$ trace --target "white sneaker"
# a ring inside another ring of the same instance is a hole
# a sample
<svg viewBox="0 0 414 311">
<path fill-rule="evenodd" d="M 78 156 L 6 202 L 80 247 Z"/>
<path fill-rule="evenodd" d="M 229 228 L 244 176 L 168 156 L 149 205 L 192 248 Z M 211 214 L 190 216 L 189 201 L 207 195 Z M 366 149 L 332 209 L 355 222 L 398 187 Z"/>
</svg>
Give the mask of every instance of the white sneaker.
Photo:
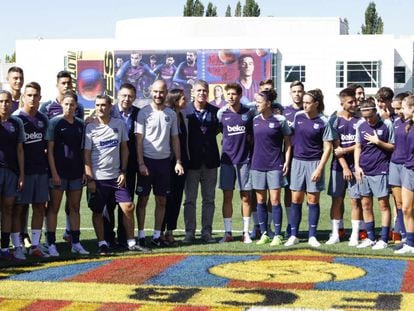
<svg viewBox="0 0 414 311">
<path fill-rule="evenodd" d="M 20 260 L 26 260 L 26 258 L 25 254 L 23 250 L 23 247 L 19 246 L 21 247 L 16 247 L 13 254 L 15 258 L 19 259 Z"/>
<path fill-rule="evenodd" d="M 52 244 L 48 246 L 48 252 L 51 257 L 58 257 L 60 256 L 59 252 L 58 252 L 55 244 Z"/>
<path fill-rule="evenodd" d="M 337 235 L 331 235 L 329 239 L 328 240 L 325 244 L 327 245 L 331 245 L 336 244 L 340 242 L 339 236 Z"/>
<path fill-rule="evenodd" d="M 314 237 L 310 237 L 308 240 L 308 244 L 313 247 L 320 247 L 321 245 L 317 239 L 315 238 L 317 237 L 312 236 Z"/>
<path fill-rule="evenodd" d="M 384 240 L 380 240 L 376 242 L 375 245 L 373 245 L 372 249 L 375 250 L 380 250 L 384 249 L 388 247 L 388 243 L 383 241 Z"/>
<path fill-rule="evenodd" d="M 367 238 L 368 239 L 364 239 L 361 243 L 356 246 L 358 248 L 363 248 L 370 247 L 374 245 L 375 245 L 375 241 L 371 240 Z"/>
<path fill-rule="evenodd" d="M 348 245 L 349 246 L 354 247 L 358 245 L 359 244 L 358 237 L 359 236 L 353 236 L 351 235 Z"/>
<path fill-rule="evenodd" d="M 84 255 L 88 255 L 89 253 L 89 251 L 85 250 L 81 244 L 79 243 L 75 243 L 77 244 L 73 244 L 71 250 L 72 253 L 77 254 Z"/>
<path fill-rule="evenodd" d="M 396 254 L 403 254 L 414 253 L 414 247 L 410 246 L 406 244 L 404 244 L 404 246 L 400 249 L 393 252 Z"/>
<path fill-rule="evenodd" d="M 299 243 L 299 239 L 295 236 L 290 236 L 288 240 L 285 242 L 284 246 L 291 246 L 295 245 Z"/>
<path fill-rule="evenodd" d="M 244 241 L 242 242 L 246 244 L 250 244 L 252 243 L 252 239 L 250 237 L 248 233 L 244 233 L 243 236 L 242 241 Z"/>
</svg>

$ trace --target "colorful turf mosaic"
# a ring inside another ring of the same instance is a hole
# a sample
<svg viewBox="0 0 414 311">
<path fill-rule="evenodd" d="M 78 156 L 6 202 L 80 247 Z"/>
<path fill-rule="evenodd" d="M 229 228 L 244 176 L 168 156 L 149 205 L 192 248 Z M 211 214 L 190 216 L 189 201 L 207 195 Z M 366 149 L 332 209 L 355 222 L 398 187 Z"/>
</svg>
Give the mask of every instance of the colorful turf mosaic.
<svg viewBox="0 0 414 311">
<path fill-rule="evenodd" d="M 50 263 L 35 267 L 4 270 L 0 272 L 0 310 L 203 310 L 243 310 L 254 307 L 282 308 L 294 308 L 354 310 L 414 310 L 414 261 L 409 258 L 369 258 L 332 255 L 309 250 L 302 250 L 262 255 L 218 254 L 155 254 L 131 257 L 117 257 L 98 260 Z"/>
</svg>

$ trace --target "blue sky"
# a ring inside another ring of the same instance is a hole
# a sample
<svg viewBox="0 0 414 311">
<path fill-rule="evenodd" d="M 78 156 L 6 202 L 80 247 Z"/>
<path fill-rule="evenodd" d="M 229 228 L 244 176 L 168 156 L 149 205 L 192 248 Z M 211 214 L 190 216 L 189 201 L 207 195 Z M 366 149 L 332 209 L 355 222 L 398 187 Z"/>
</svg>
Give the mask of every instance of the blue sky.
<svg viewBox="0 0 414 311">
<path fill-rule="evenodd" d="M 60 1 L 52 0 L 39 0 L 35 1 L 13 0 L 3 2 L 0 8 L 2 15 L 2 21 L 0 29 L 0 59 L 4 59 L 4 54 L 11 54 L 15 49 L 15 40 L 41 37 L 46 38 L 109 38 L 114 37 L 116 21 L 124 19 L 163 16 L 182 16 L 183 6 L 187 0 L 160 0 L 156 1 L 140 0 L 115 0 L 111 1 L 83 0 Z M 370 0 L 256 0 L 260 6 L 262 16 L 288 17 L 346 17 L 349 22 L 351 35 L 359 32 L 364 21 L 364 12 Z M 384 33 L 397 35 L 414 34 L 414 20 L 412 16 L 414 9 L 414 0 L 376 0 L 377 10 L 385 25 Z M 219 16 L 224 16 L 227 5 L 231 5 L 233 15 L 237 0 L 211 0 L 213 4 L 217 6 Z M 201 0 L 206 7 L 209 1 Z M 246 1 L 241 0 L 242 4 Z"/>
</svg>

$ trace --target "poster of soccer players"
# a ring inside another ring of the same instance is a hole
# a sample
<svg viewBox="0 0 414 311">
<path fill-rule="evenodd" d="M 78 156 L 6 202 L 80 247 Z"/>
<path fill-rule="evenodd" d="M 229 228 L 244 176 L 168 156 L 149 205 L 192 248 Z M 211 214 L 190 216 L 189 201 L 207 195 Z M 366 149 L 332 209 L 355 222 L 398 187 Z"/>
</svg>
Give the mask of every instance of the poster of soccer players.
<svg viewBox="0 0 414 311">
<path fill-rule="evenodd" d="M 78 97 L 78 102 L 83 105 L 85 109 L 92 109 L 94 108 L 96 96 L 104 93 L 108 95 L 113 99 L 114 95 L 114 64 L 113 53 L 110 51 L 80 51 L 75 52 L 71 51 L 67 53 L 66 65 L 66 69 L 71 73 Z"/>
</svg>

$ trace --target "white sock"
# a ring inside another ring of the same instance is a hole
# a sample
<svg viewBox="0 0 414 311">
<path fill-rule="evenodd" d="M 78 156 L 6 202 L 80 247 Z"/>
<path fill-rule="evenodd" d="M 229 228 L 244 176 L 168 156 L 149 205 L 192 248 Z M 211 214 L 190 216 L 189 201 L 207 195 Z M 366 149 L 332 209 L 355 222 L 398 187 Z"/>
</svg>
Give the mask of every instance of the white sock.
<svg viewBox="0 0 414 311">
<path fill-rule="evenodd" d="M 32 237 L 31 238 L 32 246 L 38 246 L 39 244 L 42 230 L 40 229 L 32 229 L 31 232 Z"/>
<path fill-rule="evenodd" d="M 340 220 L 336 219 L 333 219 L 332 222 L 332 236 L 337 237 L 339 237 L 338 231 L 339 229 Z"/>
<path fill-rule="evenodd" d="M 135 239 L 128 239 L 127 242 L 128 246 L 131 247 L 135 245 L 136 245 L 136 243 Z"/>
<path fill-rule="evenodd" d="M 145 231 L 143 230 L 139 230 L 138 233 L 138 239 L 146 238 L 145 237 Z"/>
<path fill-rule="evenodd" d="M 352 229 L 351 236 L 356 237 L 360 236 L 359 235 L 360 225 L 360 221 L 358 220 L 351 220 Z"/>
<path fill-rule="evenodd" d="M 224 218 L 223 221 L 224 219 L 224 224 L 225 232 L 231 232 L 232 230 L 232 218 Z"/>
<path fill-rule="evenodd" d="M 243 232 L 246 234 L 248 234 L 249 229 L 250 217 L 243 217 Z"/>
<path fill-rule="evenodd" d="M 66 215 L 66 231 L 69 232 L 71 231 L 69 216 L 70 215 Z"/>
<path fill-rule="evenodd" d="M 104 245 L 108 246 L 107 242 L 104 240 L 98 242 L 98 247 L 100 247 Z"/>
<path fill-rule="evenodd" d="M 20 232 L 13 232 L 15 233 L 11 233 L 11 237 L 12 243 L 13 244 L 15 248 L 23 246 L 22 245 L 20 238 Z"/>
<path fill-rule="evenodd" d="M 161 231 L 159 230 L 154 230 L 153 237 L 154 239 L 158 239 L 160 237 L 161 233 Z"/>
<path fill-rule="evenodd" d="M 251 216 L 253 220 L 254 226 L 258 226 L 259 224 L 257 214 L 257 212 L 253 212 L 252 211 Z"/>
</svg>

